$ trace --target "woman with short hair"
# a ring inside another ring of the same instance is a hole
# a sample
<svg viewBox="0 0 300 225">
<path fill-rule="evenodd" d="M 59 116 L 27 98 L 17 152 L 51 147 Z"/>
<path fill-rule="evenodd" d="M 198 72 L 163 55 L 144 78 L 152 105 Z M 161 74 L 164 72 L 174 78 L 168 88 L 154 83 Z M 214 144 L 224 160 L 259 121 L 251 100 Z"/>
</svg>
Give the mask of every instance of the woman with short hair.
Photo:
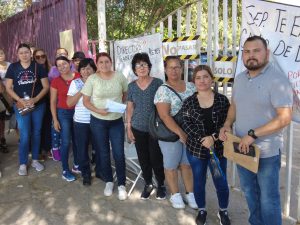
<svg viewBox="0 0 300 225">
<path fill-rule="evenodd" d="M 147 53 L 136 53 L 132 60 L 132 69 L 137 78 L 138 79 L 130 83 L 128 87 L 127 104 L 127 111 L 126 115 L 127 121 L 127 132 L 129 140 L 135 144 L 140 165 L 142 170 L 145 183 L 144 189 L 141 195 L 141 199 L 148 199 L 154 188 L 152 181 L 152 170 L 154 171 L 155 177 L 158 183 L 156 197 L 158 199 L 166 199 L 166 190 L 164 184 L 164 178 L 165 180 L 163 165 L 163 158 L 157 140 L 150 136 L 148 127 L 149 123 L 149 118 L 155 109 L 155 105 L 153 104 L 154 96 L 159 86 L 163 83 L 160 79 L 150 76 L 150 72 L 152 67 L 149 57 Z"/>
<path fill-rule="evenodd" d="M 73 123 L 75 139 L 77 149 L 77 153 L 79 165 L 81 171 L 81 175 L 83 179 L 83 185 L 87 186 L 91 185 L 91 173 L 89 156 L 88 152 L 89 140 L 91 139 L 90 120 L 90 112 L 83 104 L 82 95 L 81 90 L 89 76 L 95 73 L 97 69 L 95 64 L 93 60 L 89 58 L 85 58 L 80 61 L 78 66 L 78 70 L 80 73 L 81 77 L 74 80 L 71 83 L 68 91 L 67 104 L 70 107 L 75 106 L 75 111 L 73 119 L 74 121 Z"/>
<path fill-rule="evenodd" d="M 191 83 L 181 80 L 182 70 L 182 63 L 179 57 L 173 56 L 168 56 L 165 61 L 165 72 L 168 80 L 163 85 L 159 87 L 155 95 L 154 100 L 160 118 L 169 129 L 179 136 L 179 140 L 173 142 L 159 141 L 159 145 L 162 151 L 166 180 L 171 192 L 170 202 L 174 208 L 181 209 L 185 207 L 181 193 L 179 192 L 178 181 L 178 169 L 180 170 L 186 193 L 184 196 L 190 208 L 197 208 L 197 205 L 195 201 L 193 190 L 193 180 L 192 171 L 186 155 L 186 150 L 185 146 L 187 135 L 180 126 L 173 118 L 180 110 L 184 100 L 195 92 L 195 86 Z"/>
</svg>

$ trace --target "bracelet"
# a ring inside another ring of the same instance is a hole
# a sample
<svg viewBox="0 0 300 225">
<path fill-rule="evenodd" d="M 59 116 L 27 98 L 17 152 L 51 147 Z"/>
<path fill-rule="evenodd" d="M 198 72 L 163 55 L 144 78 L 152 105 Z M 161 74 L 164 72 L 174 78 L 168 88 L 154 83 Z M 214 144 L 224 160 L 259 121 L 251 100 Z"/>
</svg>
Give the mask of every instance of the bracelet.
<svg viewBox="0 0 300 225">
<path fill-rule="evenodd" d="M 213 135 L 211 135 L 211 136 L 213 140 L 214 142 L 215 140 L 215 139 Z"/>
</svg>

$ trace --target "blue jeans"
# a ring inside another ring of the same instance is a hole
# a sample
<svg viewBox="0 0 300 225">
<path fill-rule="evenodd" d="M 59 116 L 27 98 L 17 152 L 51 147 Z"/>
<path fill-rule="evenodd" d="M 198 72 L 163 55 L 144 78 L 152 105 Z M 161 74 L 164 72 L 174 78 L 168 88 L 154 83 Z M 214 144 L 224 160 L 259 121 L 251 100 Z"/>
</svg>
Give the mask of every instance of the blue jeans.
<svg viewBox="0 0 300 225">
<path fill-rule="evenodd" d="M 281 210 L 280 200 L 279 185 L 279 172 L 281 164 L 281 156 L 277 155 L 269 158 L 261 158 L 259 161 L 259 166 L 258 173 L 256 174 L 240 166 L 237 166 L 240 180 L 241 188 L 244 193 L 248 206 L 250 212 L 249 223 L 252 225 L 282 225 Z"/>
<path fill-rule="evenodd" d="M 64 171 L 68 171 L 69 169 L 68 160 L 70 143 L 72 137 L 72 144 L 74 160 L 74 165 L 78 165 L 77 155 L 77 151 L 74 133 L 73 124 L 73 118 L 74 110 L 72 109 L 63 109 L 57 108 L 57 115 L 59 123 L 61 128 L 60 132 L 61 140 L 61 144 L 60 151 L 63 170 Z"/>
<path fill-rule="evenodd" d="M 124 137 L 125 133 L 124 128 L 124 124 L 122 118 L 115 120 L 102 120 L 95 117 L 91 115 L 91 119 L 90 123 L 92 134 L 94 138 L 96 150 L 96 161 L 100 160 L 100 166 L 104 182 L 113 182 L 113 177 L 111 164 L 110 153 L 110 145 L 111 143 L 112 153 L 115 163 L 116 171 L 118 182 L 118 186 L 125 185 L 126 178 L 125 173 L 125 166 L 124 143 Z M 96 162 L 96 165 L 99 164 L 99 162 Z"/>
<path fill-rule="evenodd" d="M 190 163 L 193 172 L 193 176 L 194 194 L 196 202 L 199 208 L 201 209 L 206 207 L 205 194 L 206 177 L 207 173 L 207 167 L 209 166 L 210 171 L 212 172 L 212 168 L 210 162 L 209 164 L 210 159 L 201 159 L 197 158 L 192 155 L 187 150 L 187 157 Z M 229 201 L 229 190 L 227 180 L 222 177 L 215 178 L 217 177 L 212 176 L 214 184 L 217 194 L 219 206 L 220 209 L 227 209 Z M 219 159 L 220 163 L 220 166 L 226 178 L 227 160 L 226 158 L 223 157 Z"/>
<path fill-rule="evenodd" d="M 91 136 L 90 124 L 88 123 L 79 123 L 74 121 L 73 126 L 74 124 L 74 134 L 76 138 L 75 139 L 76 146 L 77 150 L 77 156 L 80 168 L 82 175 L 82 177 L 91 177 L 90 161 L 88 152 L 89 140 Z"/>
<path fill-rule="evenodd" d="M 41 104 L 35 106 L 35 109 L 31 112 L 30 112 L 23 116 L 19 113 L 15 105 L 14 106 L 15 113 L 16 115 L 16 119 L 18 124 L 18 128 L 20 132 L 19 157 L 19 163 L 22 164 L 27 164 L 28 162 L 28 155 L 30 147 L 31 147 L 32 157 L 33 160 L 38 160 L 40 147 L 41 137 L 41 130 L 43 118 L 45 111 L 45 103 L 41 103 Z"/>
</svg>

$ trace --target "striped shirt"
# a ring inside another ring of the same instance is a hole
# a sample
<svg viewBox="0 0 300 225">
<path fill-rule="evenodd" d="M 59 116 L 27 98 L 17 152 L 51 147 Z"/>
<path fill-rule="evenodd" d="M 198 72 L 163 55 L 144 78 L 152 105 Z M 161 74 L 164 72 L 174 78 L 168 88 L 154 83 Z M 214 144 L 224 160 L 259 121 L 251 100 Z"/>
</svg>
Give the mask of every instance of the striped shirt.
<svg viewBox="0 0 300 225">
<path fill-rule="evenodd" d="M 83 104 L 83 99 L 81 96 L 75 107 L 75 111 L 74 116 L 73 118 L 75 122 L 82 123 L 90 123 L 90 112 Z M 83 81 L 80 78 L 73 80 L 70 85 L 67 95 L 69 96 L 73 96 L 77 94 L 81 90 L 84 85 Z"/>
</svg>

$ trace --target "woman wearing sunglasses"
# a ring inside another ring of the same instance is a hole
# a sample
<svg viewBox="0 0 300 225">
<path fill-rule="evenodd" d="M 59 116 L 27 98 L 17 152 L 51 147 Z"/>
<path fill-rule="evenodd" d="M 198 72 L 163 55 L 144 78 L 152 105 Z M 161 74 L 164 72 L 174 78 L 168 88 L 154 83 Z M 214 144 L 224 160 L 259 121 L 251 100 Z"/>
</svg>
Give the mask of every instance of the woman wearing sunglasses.
<svg viewBox="0 0 300 225">
<path fill-rule="evenodd" d="M 49 93 L 45 96 L 46 104 L 46 109 L 42 124 L 41 139 L 41 152 L 40 150 L 41 155 L 40 159 L 45 160 L 47 156 L 52 157 L 50 152 L 51 148 L 51 126 L 52 118 L 50 108 L 50 97 Z M 36 63 L 42 65 L 45 69 L 47 73 L 48 74 L 50 70 L 51 66 L 45 51 L 42 49 L 38 48 L 33 51 L 33 58 Z"/>
<path fill-rule="evenodd" d="M 47 72 L 48 73 L 50 71 L 51 65 L 45 52 L 43 49 L 35 49 L 33 53 L 33 57 L 34 61 L 43 66 Z"/>
</svg>

